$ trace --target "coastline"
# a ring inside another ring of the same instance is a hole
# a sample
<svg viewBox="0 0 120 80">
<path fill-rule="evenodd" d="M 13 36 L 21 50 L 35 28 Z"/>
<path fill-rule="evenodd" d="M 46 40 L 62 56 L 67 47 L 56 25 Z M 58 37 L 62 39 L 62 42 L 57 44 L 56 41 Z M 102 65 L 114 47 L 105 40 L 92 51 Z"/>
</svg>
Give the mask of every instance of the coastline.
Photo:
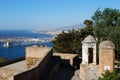
<svg viewBox="0 0 120 80">
<path fill-rule="evenodd" d="M 48 40 L 53 38 L 53 36 L 45 34 L 31 33 L 31 29 L 30 32 L 28 29 L 27 31 L 25 30 L 21 31 L 23 30 L 18 30 L 13 32 L 13 30 L 3 30 L 5 31 L 1 31 L 0 34 L 0 39 L 3 40 L 3 38 L 7 40 L 7 39 L 10 40 L 10 39 L 15 41 L 14 42 L 15 45 L 11 47 L 5 48 L 4 49 L 3 44 L 5 43 L 4 41 L 2 42 L 1 40 L 0 45 L 0 57 L 8 57 L 6 58 L 10 60 L 15 59 L 20 57 L 24 57 L 25 55 L 25 49 L 27 46 L 40 45 L 45 45 L 49 47 L 53 46 L 53 44 L 49 41 L 51 40 Z M 18 42 L 22 44 L 20 45 L 18 45 Z M 23 43 L 20 42 L 23 41 Z M 17 42 L 17 46 L 16 44 Z"/>
</svg>

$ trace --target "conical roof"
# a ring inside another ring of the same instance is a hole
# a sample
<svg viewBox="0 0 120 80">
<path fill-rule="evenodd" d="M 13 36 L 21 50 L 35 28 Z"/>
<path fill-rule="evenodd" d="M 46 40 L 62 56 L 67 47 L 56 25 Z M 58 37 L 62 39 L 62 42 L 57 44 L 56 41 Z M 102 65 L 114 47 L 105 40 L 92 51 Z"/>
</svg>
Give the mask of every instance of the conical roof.
<svg viewBox="0 0 120 80">
<path fill-rule="evenodd" d="M 81 42 L 84 43 L 96 43 L 97 42 L 95 38 L 93 36 L 89 35 Z"/>
<path fill-rule="evenodd" d="M 110 49 L 115 49 L 115 45 L 110 41 L 104 41 L 100 43 L 99 48 L 100 48 L 107 49 L 105 48 Z"/>
</svg>

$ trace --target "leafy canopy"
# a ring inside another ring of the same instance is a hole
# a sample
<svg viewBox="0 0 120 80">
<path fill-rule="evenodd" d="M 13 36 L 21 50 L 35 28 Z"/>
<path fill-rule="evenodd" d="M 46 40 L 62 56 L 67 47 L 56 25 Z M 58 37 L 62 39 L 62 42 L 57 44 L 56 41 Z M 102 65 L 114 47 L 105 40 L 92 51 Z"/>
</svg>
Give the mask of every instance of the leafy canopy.
<svg viewBox="0 0 120 80">
<path fill-rule="evenodd" d="M 115 44 L 116 48 L 117 56 L 120 60 L 120 11 L 116 9 L 106 8 L 102 11 L 99 9 L 98 8 L 92 17 L 92 20 L 94 24 L 94 35 L 98 38 L 99 42 L 103 41 L 104 40 L 109 40 L 111 41 Z"/>
<path fill-rule="evenodd" d="M 102 74 L 102 77 L 99 78 L 99 80 L 120 80 L 120 76 L 117 71 L 114 70 L 113 72 L 107 71 L 106 70 L 105 74 Z"/>
<path fill-rule="evenodd" d="M 7 58 L 5 57 L 1 57 L 0 59 L 0 63 L 7 61 Z"/>
<path fill-rule="evenodd" d="M 92 25 L 93 25 L 92 21 L 88 20 L 85 20 L 84 23 L 86 26 L 85 28 L 78 30 L 74 30 L 74 29 L 67 32 L 64 32 L 64 31 L 56 37 L 55 38 L 54 42 L 53 40 L 54 45 L 54 49 L 56 52 L 67 53 L 76 53 L 81 55 L 82 44 L 81 43 L 83 39 L 87 36 L 91 34 L 92 36 L 93 34 L 93 29 Z"/>
</svg>

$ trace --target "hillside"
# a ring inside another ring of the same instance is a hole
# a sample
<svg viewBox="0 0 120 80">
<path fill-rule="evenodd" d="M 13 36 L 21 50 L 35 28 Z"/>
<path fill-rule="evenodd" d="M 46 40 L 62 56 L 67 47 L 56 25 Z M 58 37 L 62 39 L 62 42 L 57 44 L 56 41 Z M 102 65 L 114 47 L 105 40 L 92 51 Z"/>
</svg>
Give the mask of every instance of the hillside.
<svg viewBox="0 0 120 80">
<path fill-rule="evenodd" d="M 40 33 L 47 34 L 56 35 L 60 33 L 64 30 L 64 31 L 73 30 L 71 29 L 77 30 L 85 27 L 85 25 L 80 23 L 81 24 L 70 25 L 72 26 L 66 26 L 54 29 L 50 30 L 34 30 L 31 32 L 36 33 Z"/>
</svg>

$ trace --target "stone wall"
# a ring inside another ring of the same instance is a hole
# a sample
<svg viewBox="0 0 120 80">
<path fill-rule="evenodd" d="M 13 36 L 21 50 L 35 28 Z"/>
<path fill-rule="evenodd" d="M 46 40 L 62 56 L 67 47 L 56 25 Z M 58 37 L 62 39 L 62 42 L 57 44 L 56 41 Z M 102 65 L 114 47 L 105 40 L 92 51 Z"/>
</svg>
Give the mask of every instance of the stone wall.
<svg viewBox="0 0 120 80">
<path fill-rule="evenodd" d="M 26 68 L 28 68 L 28 69 L 35 65 L 37 62 L 38 60 L 39 62 L 39 58 L 35 58 L 34 56 L 34 58 L 30 57 L 27 57 L 26 60 L 27 60 L 26 63 Z"/>
<path fill-rule="evenodd" d="M 57 73 L 60 67 L 59 61 L 58 63 L 54 65 L 51 69 L 51 71 L 46 79 L 48 80 L 52 80 L 53 76 Z"/>
<path fill-rule="evenodd" d="M 38 60 L 40 60 L 47 54 L 50 49 L 51 48 L 39 47 L 27 47 L 26 50 L 26 68 L 28 68 L 28 69 L 34 66 Z"/>
<path fill-rule="evenodd" d="M 36 58 L 32 57 L 26 57 L 27 61 L 25 60 L 24 62 L 28 63 L 29 67 L 28 65 L 29 68 L 27 68 L 24 70 L 19 71 L 20 69 L 19 68 L 24 67 L 25 67 L 25 65 L 23 66 L 19 66 L 17 70 L 17 68 L 15 69 L 14 70 L 12 74 L 11 70 L 13 70 L 13 64 L 11 64 L 11 65 L 2 67 L 0 72 L 3 73 L 7 74 L 8 72 L 8 75 L 4 77 L 2 76 L 0 76 L 0 80 L 42 80 L 40 78 L 42 75 L 46 67 L 46 66 L 52 57 L 53 51 L 53 49 L 51 48 L 45 48 L 44 50 L 47 50 L 45 52 L 43 51 L 41 52 L 43 53 L 39 59 L 35 57 Z M 8 68 L 10 70 L 4 70 L 6 69 L 7 66 Z M 11 67 L 11 68 L 8 67 L 12 66 Z M 5 69 L 3 68 L 5 67 Z M 42 48 L 41 49 L 43 50 Z"/>
<path fill-rule="evenodd" d="M 0 67 L 1 67 L 15 63 L 21 61 L 25 60 L 25 57 L 21 57 L 16 59 L 10 60 L 9 60 L 5 62 L 0 63 Z"/>
<path fill-rule="evenodd" d="M 81 80 L 87 80 L 87 64 L 81 64 L 80 67 L 80 72 L 79 77 L 80 75 Z"/>
<path fill-rule="evenodd" d="M 62 53 L 53 53 L 53 56 L 59 56 L 60 57 L 62 62 L 66 64 L 71 64 L 69 65 L 73 66 L 73 60 L 77 55 L 78 54 L 74 54 Z"/>
<path fill-rule="evenodd" d="M 104 41 L 100 43 L 99 48 L 99 68 L 100 72 L 99 70 L 100 74 L 105 73 L 106 70 L 113 71 L 114 67 L 115 63 L 114 65 L 115 57 L 115 52 L 114 48 L 115 50 L 115 45 L 110 41 Z"/>
<path fill-rule="evenodd" d="M 113 71 L 114 67 L 114 63 L 115 59 L 114 61 L 115 57 L 115 53 L 114 50 L 108 49 L 107 50 L 103 49 L 101 50 L 100 48 L 99 53 L 99 66 L 100 74 L 105 72 L 105 70 Z"/>
<path fill-rule="evenodd" d="M 44 71 L 47 64 L 50 60 L 52 56 L 53 51 L 51 48 L 48 53 L 45 53 L 47 54 L 43 57 L 44 58 L 37 61 L 35 66 L 33 66 L 33 68 L 26 71 L 22 73 L 18 74 L 14 76 L 14 80 L 40 80 L 40 77 Z M 29 59 L 30 59 L 30 58 L 29 57 Z"/>
<path fill-rule="evenodd" d="M 99 66 L 98 65 L 90 64 L 91 65 L 85 64 L 81 64 L 80 67 L 80 76 L 81 80 L 98 80 L 99 74 Z"/>
</svg>

